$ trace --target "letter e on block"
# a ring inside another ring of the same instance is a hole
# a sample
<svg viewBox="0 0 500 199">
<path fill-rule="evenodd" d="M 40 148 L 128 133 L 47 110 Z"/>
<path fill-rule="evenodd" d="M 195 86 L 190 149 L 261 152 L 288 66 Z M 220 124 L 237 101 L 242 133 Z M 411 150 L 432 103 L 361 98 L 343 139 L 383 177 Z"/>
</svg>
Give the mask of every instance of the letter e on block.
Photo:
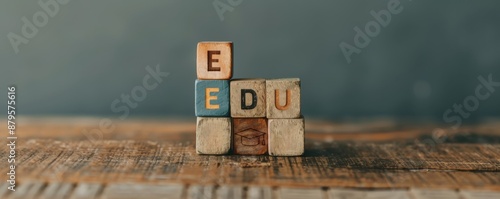
<svg viewBox="0 0 500 199">
<path fill-rule="evenodd" d="M 230 109 L 229 100 L 229 80 L 196 80 L 195 85 L 195 115 L 198 117 L 222 117 L 229 116 Z"/>
<path fill-rule="evenodd" d="M 227 80 L 231 79 L 233 72 L 233 54 L 232 50 L 233 46 L 232 42 L 199 42 L 197 48 L 197 78 L 203 80 Z"/>
</svg>

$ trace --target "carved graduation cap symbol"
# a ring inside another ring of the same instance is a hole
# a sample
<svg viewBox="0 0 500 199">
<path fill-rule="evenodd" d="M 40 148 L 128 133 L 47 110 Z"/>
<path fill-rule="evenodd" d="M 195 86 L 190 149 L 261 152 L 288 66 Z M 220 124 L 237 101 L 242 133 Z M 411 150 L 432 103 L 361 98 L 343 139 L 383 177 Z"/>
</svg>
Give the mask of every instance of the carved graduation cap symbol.
<svg viewBox="0 0 500 199">
<path fill-rule="evenodd" d="M 267 134 L 265 133 L 252 128 L 249 128 L 236 133 L 236 135 L 240 136 L 241 139 L 240 140 L 241 144 L 245 146 L 256 146 L 260 144 L 262 145 L 266 145 L 265 141 L 265 137 L 263 137 Z"/>
</svg>

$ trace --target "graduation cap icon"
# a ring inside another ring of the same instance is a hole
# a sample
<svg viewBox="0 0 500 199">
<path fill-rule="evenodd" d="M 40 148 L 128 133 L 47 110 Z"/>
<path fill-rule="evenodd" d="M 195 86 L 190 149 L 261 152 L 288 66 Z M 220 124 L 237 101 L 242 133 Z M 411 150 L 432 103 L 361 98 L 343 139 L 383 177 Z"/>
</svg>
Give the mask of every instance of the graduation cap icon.
<svg viewBox="0 0 500 199">
<path fill-rule="evenodd" d="M 240 141 L 242 145 L 247 146 L 256 146 L 260 144 L 262 145 L 266 145 L 265 141 L 265 137 L 263 137 L 267 134 L 265 133 L 252 128 L 248 128 L 237 133 L 234 135 L 240 136 Z"/>
</svg>

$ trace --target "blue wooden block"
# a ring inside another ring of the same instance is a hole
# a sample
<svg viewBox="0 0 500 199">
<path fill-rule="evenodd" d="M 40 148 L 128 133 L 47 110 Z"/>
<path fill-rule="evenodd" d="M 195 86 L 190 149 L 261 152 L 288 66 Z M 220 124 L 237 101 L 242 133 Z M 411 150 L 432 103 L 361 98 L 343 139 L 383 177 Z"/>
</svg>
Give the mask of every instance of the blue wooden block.
<svg viewBox="0 0 500 199">
<path fill-rule="evenodd" d="M 230 97 L 229 80 L 196 80 L 195 85 L 195 115 L 198 117 L 214 117 L 229 116 L 230 112 Z"/>
</svg>

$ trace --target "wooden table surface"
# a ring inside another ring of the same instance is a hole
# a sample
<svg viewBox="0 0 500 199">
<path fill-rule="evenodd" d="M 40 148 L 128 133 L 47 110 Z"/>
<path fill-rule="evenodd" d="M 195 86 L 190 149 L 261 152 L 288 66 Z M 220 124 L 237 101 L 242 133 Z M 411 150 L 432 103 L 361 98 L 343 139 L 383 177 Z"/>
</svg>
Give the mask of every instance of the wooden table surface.
<svg viewBox="0 0 500 199">
<path fill-rule="evenodd" d="M 306 153 L 300 157 L 243 156 L 228 155 L 220 156 L 204 156 L 195 154 L 195 119 L 151 118 L 119 120 L 113 121 L 114 130 L 96 134 L 101 118 L 85 117 L 22 117 L 17 120 L 17 145 L 16 192 L 7 191 L 5 180 L 0 183 L 0 198 L 219 198 L 394 198 L 500 198 L 500 120 L 491 119 L 473 126 L 464 126 L 457 130 L 426 123 L 402 123 L 387 119 L 378 119 L 355 122 L 334 123 L 316 120 L 306 120 Z M 0 173 L 8 173 L 7 147 L 3 146 L 1 152 Z M 3 119 L 1 128 L 6 129 L 6 123 Z"/>
</svg>

